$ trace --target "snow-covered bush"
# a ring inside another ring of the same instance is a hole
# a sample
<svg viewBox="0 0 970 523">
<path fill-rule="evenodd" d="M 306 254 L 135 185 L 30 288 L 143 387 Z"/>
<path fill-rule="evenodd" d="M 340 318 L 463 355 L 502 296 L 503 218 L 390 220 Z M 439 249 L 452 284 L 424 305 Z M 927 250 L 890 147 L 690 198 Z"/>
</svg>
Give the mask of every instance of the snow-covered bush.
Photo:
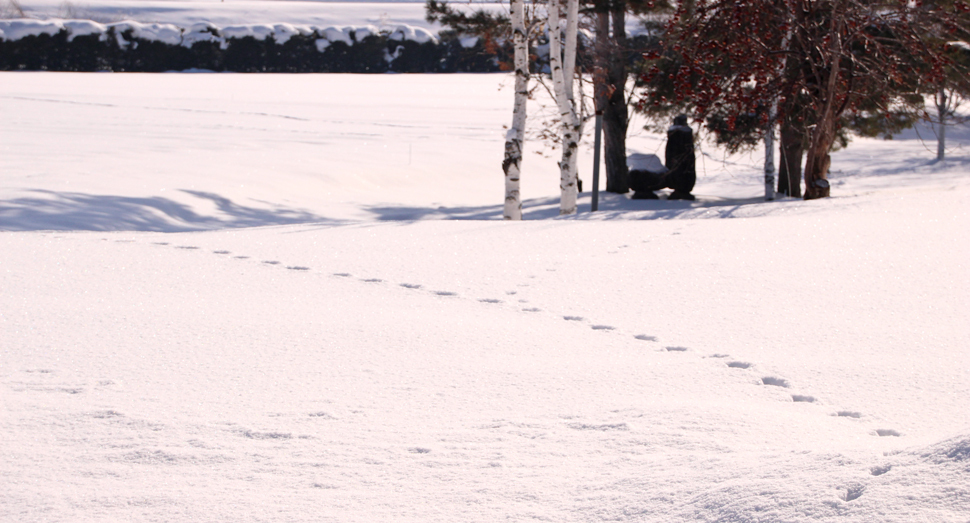
<svg viewBox="0 0 970 523">
<path fill-rule="evenodd" d="M 453 35 L 435 35 L 424 29 L 403 25 L 382 29 L 372 26 L 318 27 L 283 24 L 259 24 L 219 27 L 209 23 L 198 23 L 184 29 L 171 24 L 146 24 L 130 21 L 102 24 L 88 20 L 49 20 L 15 19 L 0 21 L 0 70 L 131 71 L 156 71 L 194 69 L 245 72 L 343 72 L 366 73 L 397 72 L 486 72 L 499 70 L 497 61 L 483 47 L 479 39 Z"/>
</svg>

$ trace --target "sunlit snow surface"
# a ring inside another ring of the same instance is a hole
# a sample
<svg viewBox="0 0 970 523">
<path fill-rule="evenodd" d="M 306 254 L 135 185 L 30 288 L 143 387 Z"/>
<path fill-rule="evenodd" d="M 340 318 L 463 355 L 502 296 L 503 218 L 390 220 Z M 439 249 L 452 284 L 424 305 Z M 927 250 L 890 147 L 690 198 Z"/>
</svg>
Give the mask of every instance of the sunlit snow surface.
<svg viewBox="0 0 970 523">
<path fill-rule="evenodd" d="M 532 140 L 523 165 L 524 222 L 502 222 L 502 150 L 512 103 L 511 79 L 504 75 L 315 75 L 2 73 L 0 79 L 0 375 L 0 521 L 478 521 L 967 522 L 970 512 L 970 173 L 967 128 L 950 129 L 949 160 L 934 165 L 935 143 L 921 144 L 913 130 L 892 141 L 858 140 L 833 155 L 833 199 L 762 202 L 758 154 L 727 157 L 706 143 L 698 162 L 697 202 L 638 201 L 603 193 L 600 213 L 589 213 L 588 185 L 576 218 L 556 219 L 558 185 L 555 153 Z M 630 140 L 631 152 L 663 155 L 663 137 L 638 130 Z M 581 177 L 591 184 L 591 151 L 585 147 Z"/>
</svg>

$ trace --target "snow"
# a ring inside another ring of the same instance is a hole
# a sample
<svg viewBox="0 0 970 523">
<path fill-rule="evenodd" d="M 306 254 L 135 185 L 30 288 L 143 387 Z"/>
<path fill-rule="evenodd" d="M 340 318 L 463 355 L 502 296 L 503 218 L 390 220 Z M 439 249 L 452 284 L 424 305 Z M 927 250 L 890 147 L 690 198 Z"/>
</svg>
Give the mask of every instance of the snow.
<svg viewBox="0 0 970 523">
<path fill-rule="evenodd" d="M 187 27 L 195 23 L 206 22 L 222 27 L 258 23 L 327 26 L 404 25 L 428 29 L 435 33 L 441 28 L 426 21 L 424 1 L 392 2 L 349 2 L 274 0 L 234 0 L 222 1 L 182 0 L 90 0 L 74 4 L 58 0 L 22 0 L 18 3 L 29 18 L 87 18 L 104 23 L 132 20 L 144 23 L 166 23 Z M 501 4 L 494 4 L 496 9 L 502 9 Z"/>
<path fill-rule="evenodd" d="M 627 164 L 629 171 L 637 170 L 663 174 L 667 172 L 667 168 L 656 154 L 643 154 L 638 153 L 627 156 Z"/>
<path fill-rule="evenodd" d="M 131 21 L 126 21 L 107 25 L 108 28 L 113 28 L 118 36 L 119 42 L 123 39 L 122 34 L 131 29 L 133 37 L 145 40 L 156 41 L 171 45 L 178 45 L 182 43 L 182 32 L 180 28 L 171 24 L 147 24 Z"/>
<path fill-rule="evenodd" d="M 182 41 L 181 45 L 191 48 L 197 42 L 221 42 L 224 40 L 219 36 L 220 32 L 218 27 L 210 23 L 196 23 L 186 28 L 182 35 Z"/>
<path fill-rule="evenodd" d="M 698 147 L 698 201 L 636 200 L 601 192 L 600 212 L 591 213 L 588 186 L 575 217 L 559 219 L 557 152 L 528 140 L 521 178 L 525 221 L 503 223 L 501 161 L 513 96 L 511 75 L 413 75 L 97 74 L 0 72 L 0 409 L 0 521 L 449 521 L 966 522 L 970 509 L 970 425 L 965 412 L 970 393 L 970 187 L 967 125 L 948 130 L 948 160 L 936 163 L 929 129 L 908 130 L 891 141 L 860 139 L 832 155 L 832 199 L 764 201 L 759 155 L 725 156 L 706 141 Z M 665 136 L 635 130 L 630 153 L 661 154 Z M 590 184 L 592 151 L 584 141 L 579 173 Z"/>
<path fill-rule="evenodd" d="M 437 44 L 437 39 L 429 30 L 422 28 L 417 28 L 405 25 L 401 25 L 394 29 L 389 36 L 389 39 L 400 41 L 414 41 L 418 43 L 424 43 L 431 42 Z"/>
<path fill-rule="evenodd" d="M 296 26 L 287 23 L 230 25 L 221 28 L 209 22 L 194 23 L 183 28 L 172 24 L 145 24 L 131 20 L 105 25 L 86 20 L 63 20 L 57 19 L 41 20 L 18 19 L 14 20 L 0 20 L 0 38 L 13 41 L 24 37 L 45 34 L 53 35 L 65 28 L 70 33 L 69 40 L 81 35 L 100 34 L 105 38 L 108 31 L 113 28 L 120 45 L 128 45 L 121 33 L 131 30 L 133 36 L 141 39 L 188 47 L 199 41 L 210 41 L 224 43 L 226 39 L 237 39 L 249 37 L 262 41 L 272 36 L 278 44 L 284 44 L 293 36 L 302 34 L 309 35 L 315 32 L 327 38 L 318 40 L 318 48 L 321 52 L 333 42 L 340 41 L 350 45 L 361 41 L 368 36 L 380 34 L 381 30 L 374 25 L 334 27 Z M 426 29 L 400 25 L 387 31 L 391 40 L 410 40 L 418 43 L 437 42 L 437 38 Z"/>
<path fill-rule="evenodd" d="M 321 27 L 345 25 L 360 26 L 375 25 L 382 29 L 396 27 L 401 25 L 425 30 L 430 35 L 436 35 L 443 27 L 425 20 L 425 2 L 421 0 L 379 1 L 281 0 L 88 0 L 76 3 L 62 0 L 20 0 L 18 4 L 29 18 L 88 18 L 104 23 L 133 20 L 145 23 L 171 23 L 185 28 L 195 23 L 206 22 L 221 26 L 260 23 L 288 23 L 294 25 L 309 25 Z M 499 2 L 450 2 L 451 6 L 458 9 L 476 10 L 480 9 L 508 15 L 508 4 Z M 626 27 L 628 35 L 644 34 L 646 30 L 638 17 L 627 16 Z M 584 30 L 582 34 L 588 38 L 590 33 Z"/>
<path fill-rule="evenodd" d="M 342 28 L 332 27 L 326 28 L 323 32 L 329 42 L 336 42 L 338 41 L 346 43 L 348 45 L 353 45 L 353 41 L 351 34 L 354 29 L 351 27 L 347 26 Z"/>
<path fill-rule="evenodd" d="M 34 36 L 42 34 L 53 35 L 63 29 L 64 26 L 61 20 L 0 20 L 0 32 L 5 40 L 18 40 L 28 36 Z"/>
</svg>

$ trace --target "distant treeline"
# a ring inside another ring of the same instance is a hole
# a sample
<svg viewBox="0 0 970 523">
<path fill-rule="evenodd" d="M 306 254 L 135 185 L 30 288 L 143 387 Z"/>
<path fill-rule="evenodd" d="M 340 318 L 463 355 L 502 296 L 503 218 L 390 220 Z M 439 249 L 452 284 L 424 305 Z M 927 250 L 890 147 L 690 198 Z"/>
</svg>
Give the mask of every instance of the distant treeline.
<svg viewBox="0 0 970 523">
<path fill-rule="evenodd" d="M 0 22 L 0 70 L 154 72 L 198 69 L 215 71 L 305 73 L 312 72 L 347 73 L 413 73 L 494 72 L 502 70 L 503 49 L 485 49 L 481 40 L 445 33 L 434 37 L 426 31 L 405 26 L 382 31 L 373 27 L 355 28 L 297 28 L 287 26 L 242 26 L 222 30 L 210 24 L 200 24 L 184 30 L 170 25 L 148 25 L 129 22 L 105 26 L 86 21 L 58 21 L 54 24 L 19 20 Z"/>
</svg>

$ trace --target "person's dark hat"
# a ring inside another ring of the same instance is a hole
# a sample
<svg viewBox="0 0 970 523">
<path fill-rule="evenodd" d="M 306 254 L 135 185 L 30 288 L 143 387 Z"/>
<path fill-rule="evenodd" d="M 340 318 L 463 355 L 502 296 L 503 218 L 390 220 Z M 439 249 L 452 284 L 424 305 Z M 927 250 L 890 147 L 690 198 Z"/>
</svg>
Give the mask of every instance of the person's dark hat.
<svg viewBox="0 0 970 523">
<path fill-rule="evenodd" d="M 673 123 L 675 125 L 682 126 L 686 126 L 687 124 L 687 116 L 684 114 L 680 114 L 674 118 Z"/>
</svg>

